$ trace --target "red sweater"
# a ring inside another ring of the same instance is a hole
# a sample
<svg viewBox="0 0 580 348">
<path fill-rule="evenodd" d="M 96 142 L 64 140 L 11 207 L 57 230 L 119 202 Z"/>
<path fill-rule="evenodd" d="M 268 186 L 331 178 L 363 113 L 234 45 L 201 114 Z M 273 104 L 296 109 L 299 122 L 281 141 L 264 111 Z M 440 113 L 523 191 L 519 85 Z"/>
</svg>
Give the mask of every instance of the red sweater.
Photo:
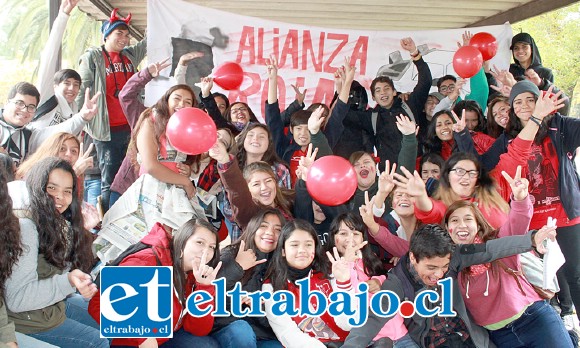
<svg viewBox="0 0 580 348">
<path fill-rule="evenodd" d="M 166 232 L 160 223 L 156 223 L 148 235 L 140 241 L 153 247 L 128 256 L 121 262 L 120 266 L 157 266 L 157 259 L 153 253 L 153 249 L 163 266 L 173 266 L 170 250 L 170 245 L 171 241 L 168 237 Z M 208 335 L 213 326 L 214 318 L 209 314 L 203 317 L 196 318 L 186 313 L 186 308 L 182 305 L 173 291 L 173 331 L 175 332 L 183 327 L 188 332 L 197 336 L 203 336 Z M 192 273 L 189 272 L 185 289 L 185 299 L 191 294 L 194 286 L 198 290 L 204 290 L 215 296 L 215 289 L 213 285 L 208 286 L 197 284 Z M 100 324 L 100 295 L 98 291 L 89 303 L 88 313 Z M 112 345 L 138 346 L 146 340 L 145 338 L 118 338 L 112 340 Z M 158 346 L 164 343 L 171 339 L 165 338 L 157 338 Z M 213 302 L 204 306 L 200 306 L 200 310 L 206 308 L 210 305 L 215 306 Z M 183 312 L 183 317 L 180 323 L 180 317 Z"/>
</svg>

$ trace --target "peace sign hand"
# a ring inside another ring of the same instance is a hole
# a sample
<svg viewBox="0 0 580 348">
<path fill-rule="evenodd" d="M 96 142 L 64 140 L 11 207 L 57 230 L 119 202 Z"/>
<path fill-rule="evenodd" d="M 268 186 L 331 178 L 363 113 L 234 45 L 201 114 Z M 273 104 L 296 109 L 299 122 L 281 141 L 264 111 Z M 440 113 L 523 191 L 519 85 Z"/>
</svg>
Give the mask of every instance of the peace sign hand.
<svg viewBox="0 0 580 348">
<path fill-rule="evenodd" d="M 318 151 L 318 147 L 313 150 L 313 146 L 311 142 L 308 146 L 306 157 L 305 155 L 300 158 L 298 167 L 296 171 L 297 177 L 301 179 L 306 182 L 307 180 L 308 171 L 316 159 Z"/>
<path fill-rule="evenodd" d="M 89 168 L 93 168 L 93 158 L 91 154 L 95 144 L 90 144 L 89 148 L 85 151 L 83 151 L 83 143 L 80 143 L 79 156 L 73 167 L 76 175 L 79 176 L 83 174 Z"/>
<path fill-rule="evenodd" d="M 522 170 L 522 166 L 517 166 L 516 173 L 513 179 L 507 172 L 503 171 L 501 173 L 505 180 L 509 183 L 512 190 L 514 196 L 514 200 L 521 201 L 525 199 L 528 195 L 529 182 L 526 178 L 522 178 L 521 174 Z"/>
<path fill-rule="evenodd" d="M 332 265 L 332 273 L 336 280 L 340 282 L 345 282 L 350 280 L 350 272 L 349 265 L 345 258 L 340 256 L 336 247 L 334 247 L 333 249 L 334 257 L 328 250 L 326 253 Z"/>
<path fill-rule="evenodd" d="M 394 176 L 397 166 L 396 162 L 393 165 L 390 169 L 390 163 L 388 159 L 385 163 L 385 170 L 380 174 L 378 184 L 378 192 L 383 193 L 387 197 L 393 189 L 395 185 L 394 178 L 393 174 Z"/>
<path fill-rule="evenodd" d="M 160 72 L 161 71 L 171 65 L 171 62 L 169 62 L 169 58 L 164 59 L 164 60 L 150 64 L 147 68 L 152 78 L 159 76 Z"/>
<path fill-rule="evenodd" d="M 266 59 L 267 72 L 269 79 L 273 79 L 277 77 L 278 67 L 278 62 L 275 56 L 276 55 L 271 54 L 269 59 Z"/>
<path fill-rule="evenodd" d="M 86 121 L 90 121 L 94 118 L 98 111 L 98 107 L 97 102 L 102 92 L 98 92 L 90 99 L 90 89 L 86 87 L 85 93 L 84 104 L 82 108 L 79 112 L 82 118 Z"/>
<path fill-rule="evenodd" d="M 292 84 L 291 83 L 291 87 L 294 89 L 295 93 L 295 98 L 301 106 L 304 103 L 305 97 L 307 90 L 308 89 L 304 89 L 304 90 L 302 93 L 300 90 L 296 85 Z"/>
<path fill-rule="evenodd" d="M 203 285 L 211 285 L 212 281 L 216 279 L 217 274 L 222 266 L 221 260 L 217 265 L 215 269 L 207 265 L 207 257 L 208 249 L 205 249 L 201 257 L 200 263 L 198 267 L 195 262 L 196 261 L 192 261 L 192 271 L 195 277 L 197 283 Z"/>
<path fill-rule="evenodd" d="M 257 265 L 263 263 L 267 261 L 267 259 L 256 260 L 258 259 L 255 253 L 252 249 L 245 249 L 245 242 L 242 240 L 240 243 L 238 252 L 235 260 L 242 268 L 245 271 L 252 268 Z"/>
<path fill-rule="evenodd" d="M 375 203 L 375 199 L 374 195 L 369 201 L 369 196 L 368 191 L 365 191 L 365 203 L 359 207 L 359 212 L 363 221 L 368 228 L 372 235 L 375 235 L 379 228 L 378 223 L 374 220 L 373 207 Z"/>
<path fill-rule="evenodd" d="M 465 117 L 466 109 L 463 109 L 461 118 L 458 117 L 456 113 L 452 110 L 451 109 L 451 113 L 455 121 L 455 122 L 452 128 L 454 132 L 458 133 L 462 132 L 465 128 L 466 126 Z"/>
</svg>

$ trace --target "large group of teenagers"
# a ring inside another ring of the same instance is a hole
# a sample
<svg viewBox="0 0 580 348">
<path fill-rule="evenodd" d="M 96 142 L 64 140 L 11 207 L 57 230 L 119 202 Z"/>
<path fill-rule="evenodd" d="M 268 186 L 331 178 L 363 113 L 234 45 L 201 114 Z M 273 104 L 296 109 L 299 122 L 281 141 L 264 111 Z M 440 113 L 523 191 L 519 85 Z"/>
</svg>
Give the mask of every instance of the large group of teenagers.
<svg viewBox="0 0 580 348">
<path fill-rule="evenodd" d="M 367 92 L 355 79 L 356 69 L 347 58 L 334 75 L 336 93 L 332 104 L 304 105 L 305 92 L 294 86 L 296 100 L 282 111 L 278 103 L 278 64 L 275 55 L 266 60 L 267 98 L 263 124 L 248 105 L 212 91 L 213 78 L 200 78 L 198 95 L 185 82 L 185 74 L 204 53 L 191 52 L 180 57 L 175 73 L 177 83 L 150 107 L 145 107 L 140 97 L 146 85 L 171 64 L 165 60 L 137 70 L 147 51 L 146 39 L 130 46 L 129 21 L 115 12 L 102 26 L 103 46 L 86 50 L 77 69 L 55 70 L 55 62 L 69 16 L 79 0 L 64 0 L 41 57 L 37 84 L 19 82 L 10 90 L 0 116 L 0 347 L 424 347 L 576 347 L 580 300 L 580 185 L 573 159 L 580 142 L 580 120 L 565 116 L 570 105 L 549 68 L 544 67 L 535 41 L 528 33 L 517 33 L 510 42 L 514 60 L 507 71 L 486 64 L 469 82 L 469 94 L 462 93 L 466 79 L 448 75 L 435 80 L 412 38 L 400 39 L 418 72 L 417 85 L 408 93 L 397 91 L 391 78 L 377 75 L 369 89 L 376 106 L 369 106 Z M 98 262 L 94 241 L 107 224 L 149 218 L 140 250 L 124 257 L 117 266 L 173 266 L 173 335 L 172 339 L 100 337 L 100 295 L 92 275 Z M 424 290 L 442 291 L 438 281 L 451 276 L 455 317 L 379 316 L 372 312 L 363 326 L 351 327 L 348 314 L 311 316 L 273 315 L 271 298 L 256 303 L 244 297 L 242 307 L 262 306 L 265 317 L 192 317 L 185 308 L 188 296 L 202 290 L 215 296 L 214 280 L 224 278 L 227 290 L 239 283 L 245 292 L 286 290 L 301 296 L 296 281 L 309 277 L 311 289 L 330 297 L 335 290 L 355 296 L 361 282 L 367 283 L 369 299 L 381 290 L 393 290 L 401 299 L 412 300 Z M 348 159 L 356 172 L 357 190 L 345 204 L 325 206 L 307 188 L 308 173 L 316 160 L 333 154 Z M 187 155 L 173 147 L 165 132 L 172 114 L 187 107 L 203 108 L 216 123 L 217 141 L 205 154 Z M 525 265 L 541 260 L 547 240 L 556 240 L 566 260 L 550 289 L 533 280 Z M 184 199 L 194 207 L 186 212 L 165 211 Z M 207 210 L 207 201 L 214 201 L 217 211 Z M 145 202 L 156 202 L 151 210 L 144 211 Z M 466 32 L 461 40 L 466 45 L 472 34 Z"/>
</svg>

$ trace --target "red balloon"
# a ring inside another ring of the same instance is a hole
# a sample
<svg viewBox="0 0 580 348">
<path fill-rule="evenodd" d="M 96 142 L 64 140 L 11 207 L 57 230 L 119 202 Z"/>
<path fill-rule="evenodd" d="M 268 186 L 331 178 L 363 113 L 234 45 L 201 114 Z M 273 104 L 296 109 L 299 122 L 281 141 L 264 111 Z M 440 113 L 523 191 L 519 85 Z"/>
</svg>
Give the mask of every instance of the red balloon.
<svg viewBox="0 0 580 348">
<path fill-rule="evenodd" d="M 221 87 L 226 90 L 234 90 L 239 88 L 243 81 L 243 71 L 240 65 L 234 62 L 226 62 L 217 68 L 213 75 L 214 76 L 213 81 Z"/>
<path fill-rule="evenodd" d="M 498 44 L 496 38 L 492 34 L 485 32 L 481 32 L 474 35 L 470 40 L 469 45 L 474 47 L 478 49 L 481 53 L 484 61 L 487 61 L 491 59 L 496 55 L 498 48 Z"/>
<path fill-rule="evenodd" d="M 192 155 L 200 154 L 209 150 L 215 143 L 217 139 L 217 130 L 214 122 L 209 115 L 200 109 L 191 107 L 187 107 L 179 110 L 172 115 L 167 124 L 166 131 L 166 135 L 169 141 L 174 148 L 181 152 Z"/>
<path fill-rule="evenodd" d="M 357 179 L 355 170 L 347 160 L 338 156 L 325 156 L 315 161 L 309 170 L 306 184 L 309 194 L 317 201 L 325 205 L 334 206 L 341 204 L 345 202 L 352 197 L 357 187 Z"/>
<path fill-rule="evenodd" d="M 453 58 L 453 67 L 455 71 L 460 77 L 465 78 L 469 78 L 473 76 L 479 72 L 483 64 L 483 60 L 481 52 L 477 48 L 470 46 L 463 46 L 456 51 Z"/>
</svg>

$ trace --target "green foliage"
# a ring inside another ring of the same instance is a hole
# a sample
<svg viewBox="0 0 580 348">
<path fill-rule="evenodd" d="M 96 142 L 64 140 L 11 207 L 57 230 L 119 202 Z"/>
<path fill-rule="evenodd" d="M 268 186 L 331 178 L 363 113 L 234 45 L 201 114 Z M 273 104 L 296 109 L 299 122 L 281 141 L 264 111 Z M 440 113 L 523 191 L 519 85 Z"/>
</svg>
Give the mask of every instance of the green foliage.
<svg viewBox="0 0 580 348">
<path fill-rule="evenodd" d="M 513 24 L 512 27 L 515 34 L 521 31 L 529 33 L 534 39 L 540 51 L 543 65 L 552 69 L 555 77 L 555 84 L 563 90 L 572 99 L 574 88 L 579 80 L 580 74 L 580 56 L 577 45 L 580 43 L 580 2 L 575 4 L 550 12 Z"/>
</svg>

